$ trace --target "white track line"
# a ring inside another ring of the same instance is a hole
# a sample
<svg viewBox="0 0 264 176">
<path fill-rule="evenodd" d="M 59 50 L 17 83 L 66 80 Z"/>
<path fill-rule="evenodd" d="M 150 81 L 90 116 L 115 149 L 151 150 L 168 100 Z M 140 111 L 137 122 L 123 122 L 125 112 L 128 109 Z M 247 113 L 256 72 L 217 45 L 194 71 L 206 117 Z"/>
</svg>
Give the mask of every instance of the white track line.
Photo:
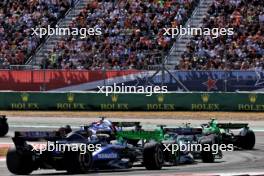
<svg viewBox="0 0 264 176">
<path fill-rule="evenodd" d="M 234 173 L 227 173 L 225 174 L 221 173 L 217 175 L 222 176 L 246 176 L 244 175 L 253 176 L 263 176 L 264 174 L 264 172 L 239 172 L 241 173 L 237 172 L 232 172 Z"/>
</svg>

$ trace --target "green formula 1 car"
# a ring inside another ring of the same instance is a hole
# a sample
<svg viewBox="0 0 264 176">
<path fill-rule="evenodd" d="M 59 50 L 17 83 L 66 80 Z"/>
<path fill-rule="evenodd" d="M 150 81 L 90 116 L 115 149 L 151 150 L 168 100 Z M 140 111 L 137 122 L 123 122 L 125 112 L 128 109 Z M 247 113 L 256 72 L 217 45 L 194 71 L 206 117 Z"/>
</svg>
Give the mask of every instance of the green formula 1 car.
<svg viewBox="0 0 264 176">
<path fill-rule="evenodd" d="M 203 129 L 203 133 L 206 135 L 210 135 L 211 134 L 216 137 L 217 140 L 219 140 L 219 143 L 226 144 L 233 144 L 235 148 L 236 147 L 238 148 L 250 150 L 254 148 L 255 144 L 255 133 L 249 128 L 247 123 L 218 123 L 216 119 L 212 119 L 209 123 L 201 125 Z M 241 129 L 239 133 L 236 136 L 232 130 L 238 130 Z"/>
<path fill-rule="evenodd" d="M 163 126 L 160 126 L 160 128 L 154 129 L 150 129 L 146 130 L 142 128 L 139 122 L 120 122 L 114 122 L 115 126 L 122 128 L 115 132 L 115 136 L 118 142 L 123 143 L 130 145 L 137 150 L 139 154 L 135 160 L 140 161 L 140 157 L 143 165 L 148 169 L 160 169 L 165 163 L 171 165 L 178 165 L 180 160 L 179 152 L 171 153 L 173 152 L 164 150 L 165 145 L 169 145 L 176 144 L 176 141 L 170 136 L 166 135 L 165 131 L 163 130 Z M 133 126 L 134 123 L 134 129 L 124 129 L 123 127 Z M 157 155 L 153 155 L 154 152 Z"/>
<path fill-rule="evenodd" d="M 211 138 L 203 134 L 202 128 L 196 128 L 188 126 L 180 127 L 167 127 L 163 125 L 159 125 L 159 128 L 148 130 L 144 129 L 138 124 L 134 130 L 120 130 L 116 132 L 116 137 L 119 141 L 127 143 L 133 145 L 134 147 L 138 147 L 143 148 L 147 145 L 153 144 L 158 144 L 164 152 L 162 153 L 164 162 L 167 165 L 173 165 L 193 163 L 195 159 L 202 159 L 202 161 L 208 163 L 214 162 L 215 158 L 221 159 L 223 154 L 214 153 L 210 150 L 211 151 L 203 151 L 199 150 L 195 151 L 188 151 L 188 149 L 182 151 L 179 149 L 174 151 L 176 144 L 179 148 L 182 144 L 183 145 L 187 146 L 191 144 L 197 144 L 202 146 L 207 145 L 211 146 L 215 143 Z M 151 163 L 152 160 L 148 161 L 144 161 L 144 163 Z M 149 158 L 148 156 L 143 158 Z"/>
</svg>

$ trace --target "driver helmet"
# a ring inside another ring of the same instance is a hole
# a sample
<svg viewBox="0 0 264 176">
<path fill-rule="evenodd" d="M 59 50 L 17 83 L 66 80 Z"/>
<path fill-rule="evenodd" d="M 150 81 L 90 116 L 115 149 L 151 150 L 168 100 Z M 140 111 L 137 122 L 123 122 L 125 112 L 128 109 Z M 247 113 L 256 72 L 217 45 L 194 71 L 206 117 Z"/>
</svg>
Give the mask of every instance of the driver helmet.
<svg viewBox="0 0 264 176">
<path fill-rule="evenodd" d="M 102 122 L 103 125 L 107 127 L 111 127 L 112 126 L 112 122 L 109 120 L 104 119 Z"/>
</svg>

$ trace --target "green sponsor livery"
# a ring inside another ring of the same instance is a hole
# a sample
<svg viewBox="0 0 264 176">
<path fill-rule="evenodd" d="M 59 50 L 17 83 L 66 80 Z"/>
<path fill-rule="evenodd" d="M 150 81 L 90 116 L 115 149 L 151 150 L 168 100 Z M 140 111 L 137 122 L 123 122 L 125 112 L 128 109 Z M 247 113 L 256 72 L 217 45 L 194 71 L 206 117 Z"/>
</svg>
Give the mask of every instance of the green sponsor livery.
<svg viewBox="0 0 264 176">
<path fill-rule="evenodd" d="M 140 139 L 151 140 L 160 141 L 164 140 L 164 134 L 163 130 L 159 129 L 161 130 L 145 131 L 142 130 L 138 131 L 132 131 L 134 130 L 128 131 L 118 131 L 116 135 L 117 135 L 117 138 L 122 140 L 123 139 L 142 140 Z"/>
</svg>

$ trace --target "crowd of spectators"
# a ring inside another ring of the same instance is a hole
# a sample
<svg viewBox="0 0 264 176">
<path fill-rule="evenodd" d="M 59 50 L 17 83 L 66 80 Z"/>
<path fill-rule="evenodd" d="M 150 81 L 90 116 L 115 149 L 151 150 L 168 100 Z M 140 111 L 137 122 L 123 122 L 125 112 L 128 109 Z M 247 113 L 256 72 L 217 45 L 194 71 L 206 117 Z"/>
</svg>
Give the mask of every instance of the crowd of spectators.
<svg viewBox="0 0 264 176">
<path fill-rule="evenodd" d="M 0 3 L 0 68 L 9 68 L 9 65 L 15 65 L 24 64 L 26 61 L 34 52 L 43 40 L 36 36 L 32 35 L 32 28 L 45 28 L 49 25 L 54 26 L 59 19 L 63 17 L 71 5 L 69 0 L 1 0 Z"/>
<path fill-rule="evenodd" d="M 103 35 L 96 35 L 81 39 L 80 36 L 65 36 L 60 39 L 42 61 L 41 68 L 58 69 L 86 69 L 91 70 L 104 69 L 113 69 L 117 70 L 133 68 L 141 69 L 151 65 L 161 64 L 161 59 L 168 54 L 174 40 L 169 36 L 163 36 L 164 31 L 163 28 L 175 28 L 186 21 L 197 4 L 198 0 L 96 0 L 90 2 L 71 23 L 69 28 L 100 28 Z M 210 7 L 207 15 L 203 21 L 203 28 L 233 28 L 234 35 L 223 35 L 218 37 L 198 35 L 193 37 L 187 47 L 187 51 L 181 56 L 179 65 L 175 68 L 182 70 L 251 70 L 264 68 L 264 0 L 215 0 Z M 0 68 L 9 68 L 9 65 L 16 65 L 25 64 L 26 60 L 32 55 L 44 39 L 37 36 L 32 35 L 32 28 L 45 28 L 49 25 L 54 26 L 70 7 L 73 0 L 2 0 L 0 3 Z"/>
<path fill-rule="evenodd" d="M 187 50 L 181 57 L 180 63 L 175 69 L 188 70 L 232 70 L 230 69 L 239 70 L 249 70 L 264 69 L 264 0 L 214 0 L 214 2 L 209 9 L 208 14 L 203 21 L 203 27 L 210 28 L 233 28 L 234 32 L 234 35 L 229 35 L 221 36 L 215 39 L 210 36 L 195 36 L 188 45 Z"/>
<path fill-rule="evenodd" d="M 72 22 L 69 27 L 72 28 L 100 28 L 103 35 L 96 36 L 92 36 L 82 39 L 78 36 L 63 36 L 42 61 L 41 67 L 51 69 L 55 68 L 62 69 L 82 69 L 95 70 L 104 68 L 117 70 L 133 68 L 141 69 L 149 65 L 160 64 L 163 56 L 167 54 L 172 45 L 172 40 L 170 36 L 163 36 L 164 31 L 163 28 L 169 27 L 169 28 L 178 26 L 187 20 L 198 1 L 199 0 L 114 0 L 96 0 L 90 2 Z"/>
</svg>

